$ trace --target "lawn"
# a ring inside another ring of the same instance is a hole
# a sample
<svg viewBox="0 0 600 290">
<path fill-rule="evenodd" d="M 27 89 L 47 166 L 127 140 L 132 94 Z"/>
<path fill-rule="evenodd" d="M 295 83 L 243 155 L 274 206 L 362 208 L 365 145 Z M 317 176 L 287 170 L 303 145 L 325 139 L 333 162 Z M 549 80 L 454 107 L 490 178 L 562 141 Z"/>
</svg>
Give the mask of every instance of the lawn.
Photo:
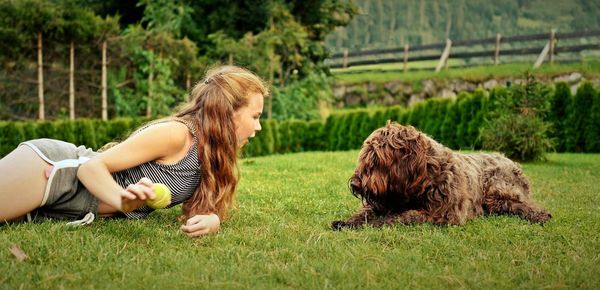
<svg viewBox="0 0 600 290">
<path fill-rule="evenodd" d="M 421 70 L 403 72 L 401 69 L 401 64 L 392 65 L 388 64 L 354 67 L 343 69 L 332 69 L 336 82 L 340 84 L 351 84 L 364 82 L 368 81 L 381 83 L 396 80 L 401 80 L 407 82 L 416 82 L 428 79 L 461 79 L 471 81 L 478 81 L 496 78 L 522 77 L 528 71 L 539 77 L 552 77 L 558 75 L 567 74 L 575 71 L 581 73 L 587 78 L 593 78 L 600 75 L 600 62 L 596 59 L 573 63 L 566 63 L 544 64 L 540 68 L 533 70 L 531 63 L 518 63 L 494 65 L 483 65 L 479 66 L 451 68 L 443 70 L 437 74 L 433 71 Z"/>
<path fill-rule="evenodd" d="M 553 219 L 544 226 L 532 225 L 518 218 L 502 216 L 475 219 L 460 227 L 423 225 L 388 227 L 380 229 L 369 228 L 353 231 L 332 232 L 328 227 L 332 220 L 348 217 L 361 203 L 347 191 L 347 181 L 355 165 L 357 152 L 313 152 L 246 159 L 241 162 L 242 179 L 238 191 L 238 202 L 230 220 L 223 225 L 219 234 L 199 239 L 189 239 L 178 232 L 178 208 L 158 212 L 143 221 L 101 220 L 86 227 L 72 229 L 59 222 L 0 226 L 0 289 L 57 289 L 66 288 L 89 289 L 215 289 L 452 289 L 461 288 L 494 289 L 537 288 L 598 289 L 600 285 L 600 155 L 585 154 L 552 154 L 546 163 L 525 164 L 524 169 L 531 179 L 534 199 L 551 211 Z M 14 244 L 18 245 L 29 257 L 23 263 L 16 260 L 7 249 Z"/>
</svg>

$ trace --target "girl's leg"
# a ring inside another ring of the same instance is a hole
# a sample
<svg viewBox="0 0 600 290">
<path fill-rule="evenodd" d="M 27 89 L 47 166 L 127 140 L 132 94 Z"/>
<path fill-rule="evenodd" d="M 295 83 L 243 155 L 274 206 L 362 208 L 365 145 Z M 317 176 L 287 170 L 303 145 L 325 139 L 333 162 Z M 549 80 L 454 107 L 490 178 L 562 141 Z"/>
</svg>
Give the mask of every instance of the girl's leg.
<svg viewBox="0 0 600 290">
<path fill-rule="evenodd" d="M 0 160 L 0 223 L 1 223 L 19 218 L 37 208 L 41 205 L 47 181 L 44 171 L 49 164 L 39 157 L 30 147 L 22 145 L 17 148 Z"/>
</svg>

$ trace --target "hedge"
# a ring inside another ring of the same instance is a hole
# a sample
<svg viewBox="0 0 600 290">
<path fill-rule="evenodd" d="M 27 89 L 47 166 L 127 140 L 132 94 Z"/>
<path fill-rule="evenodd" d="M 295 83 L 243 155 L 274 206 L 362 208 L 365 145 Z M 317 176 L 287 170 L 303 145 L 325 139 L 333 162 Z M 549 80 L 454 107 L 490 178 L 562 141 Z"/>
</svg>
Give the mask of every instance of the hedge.
<svg viewBox="0 0 600 290">
<path fill-rule="evenodd" d="M 388 120 L 394 121 L 404 124 L 411 124 L 452 149 L 479 149 L 481 145 L 479 134 L 482 127 L 489 119 L 489 113 L 494 110 L 495 99 L 506 92 L 507 88 L 498 87 L 488 92 L 480 90 L 470 93 L 460 93 L 456 99 L 443 99 L 435 98 L 418 103 L 407 109 L 397 106 L 382 108 L 356 109 L 334 112 L 324 122 L 292 120 L 281 121 L 269 120 L 262 121 L 262 129 L 243 150 L 242 156 L 247 157 L 306 151 L 326 151 L 358 149 L 373 130 L 385 125 Z M 557 145 L 556 152 L 600 152 L 600 95 L 591 83 L 583 83 L 573 97 L 565 84 L 558 83 L 550 98 L 551 107 L 547 119 L 553 123 L 552 137 Z M 74 121 L 61 120 L 52 122 L 0 122 L 0 156 L 4 156 L 25 140 L 40 138 L 52 138 L 64 140 L 97 149 L 107 142 L 123 140 L 133 129 L 150 120 L 143 118 L 121 118 L 108 121 L 82 119 Z"/>
</svg>

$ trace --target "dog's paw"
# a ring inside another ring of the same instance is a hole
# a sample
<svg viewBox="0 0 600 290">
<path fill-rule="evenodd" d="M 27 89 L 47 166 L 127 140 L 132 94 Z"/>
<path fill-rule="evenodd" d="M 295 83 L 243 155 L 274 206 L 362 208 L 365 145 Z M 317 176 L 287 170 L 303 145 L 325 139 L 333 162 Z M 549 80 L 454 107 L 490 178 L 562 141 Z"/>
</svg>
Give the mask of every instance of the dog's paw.
<svg viewBox="0 0 600 290">
<path fill-rule="evenodd" d="M 538 211 L 540 212 L 535 212 L 530 215 L 529 220 L 532 224 L 533 223 L 543 224 L 548 221 L 552 218 L 552 216 L 549 212 L 545 211 Z"/>
<path fill-rule="evenodd" d="M 343 221 L 339 220 L 331 222 L 331 226 L 332 230 L 337 231 L 348 227 L 347 223 Z"/>
</svg>

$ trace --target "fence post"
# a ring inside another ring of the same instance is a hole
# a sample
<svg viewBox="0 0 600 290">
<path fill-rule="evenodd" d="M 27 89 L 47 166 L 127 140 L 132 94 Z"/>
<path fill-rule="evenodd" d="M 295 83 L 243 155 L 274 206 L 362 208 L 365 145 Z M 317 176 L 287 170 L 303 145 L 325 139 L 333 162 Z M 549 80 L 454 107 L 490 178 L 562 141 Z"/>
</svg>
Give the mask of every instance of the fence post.
<svg viewBox="0 0 600 290">
<path fill-rule="evenodd" d="M 405 44 L 404 46 L 403 63 L 403 71 L 406 72 L 407 72 L 408 53 L 409 51 L 409 44 Z"/>
<path fill-rule="evenodd" d="M 452 43 L 453 42 L 449 39 L 447 39 L 445 48 L 441 56 L 435 71 L 437 73 L 441 70 L 443 66 L 447 65 L 447 62 L 449 55 Z"/>
<path fill-rule="evenodd" d="M 347 68 L 348 64 L 348 50 L 346 47 L 343 51 L 343 68 Z"/>
<path fill-rule="evenodd" d="M 550 44 L 549 51 L 549 60 L 551 64 L 554 62 L 554 58 L 555 42 L 555 35 L 556 29 L 552 29 L 550 34 L 550 38 L 549 43 Z"/>
<path fill-rule="evenodd" d="M 533 69 L 536 69 L 541 66 L 549 51 L 550 47 L 550 42 L 548 42 L 544 47 L 533 66 Z"/>
<path fill-rule="evenodd" d="M 495 52 L 494 59 L 494 65 L 498 65 L 499 63 L 500 44 L 501 40 L 501 34 L 499 33 L 497 33 L 496 38 Z"/>
<path fill-rule="evenodd" d="M 69 114 L 70 120 L 74 120 L 75 118 L 75 101 L 74 68 L 74 60 L 75 62 L 74 55 L 75 54 L 74 47 L 74 41 L 70 41 L 70 51 L 69 56 L 70 60 L 69 69 Z"/>
<path fill-rule="evenodd" d="M 44 97 L 44 89 L 43 66 L 43 54 L 42 32 L 38 32 L 38 44 L 37 49 L 38 63 L 37 67 L 38 75 L 38 100 L 39 104 L 38 113 L 38 120 L 45 120 Z"/>
<path fill-rule="evenodd" d="M 101 84 L 101 99 L 102 119 L 103 121 L 107 121 L 108 117 L 107 116 L 107 40 L 102 41 L 102 61 Z"/>
</svg>

